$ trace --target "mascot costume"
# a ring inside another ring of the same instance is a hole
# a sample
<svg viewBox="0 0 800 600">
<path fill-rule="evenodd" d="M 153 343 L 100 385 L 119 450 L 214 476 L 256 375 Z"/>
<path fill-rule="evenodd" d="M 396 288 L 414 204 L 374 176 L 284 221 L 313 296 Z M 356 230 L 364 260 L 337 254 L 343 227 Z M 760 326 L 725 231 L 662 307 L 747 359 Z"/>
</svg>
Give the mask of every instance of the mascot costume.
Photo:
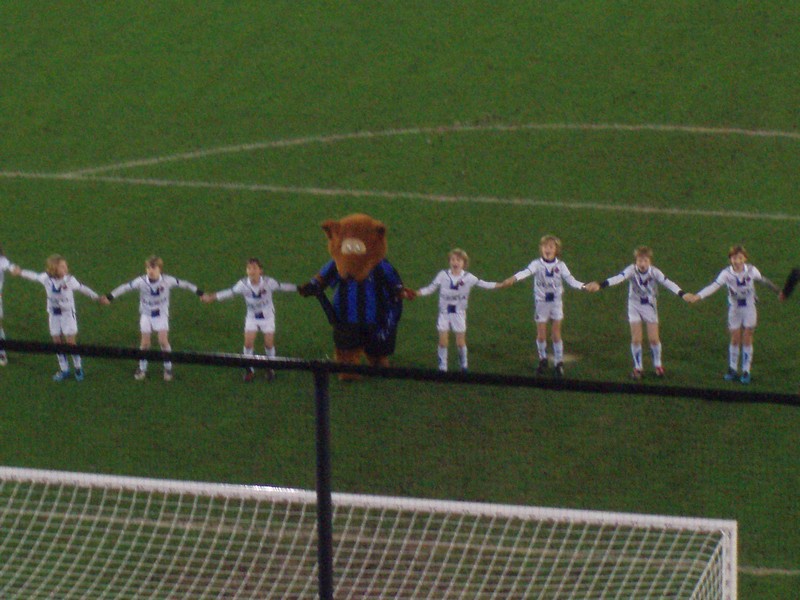
<svg viewBox="0 0 800 600">
<path fill-rule="evenodd" d="M 414 291 L 405 287 L 398 273 L 385 257 L 387 250 L 386 226 L 368 215 L 353 214 L 336 221 L 330 220 L 323 223 L 322 228 L 328 239 L 328 249 L 332 258 L 310 282 L 299 286 L 298 290 L 303 297 L 316 296 L 320 302 L 332 326 L 336 361 L 345 364 L 359 364 L 364 354 L 371 366 L 389 366 L 388 357 L 394 353 L 398 325 L 402 312 L 402 300 L 415 298 Z M 332 304 L 323 291 L 328 287 L 333 290 Z M 357 379 L 357 377 L 340 375 L 340 379 Z"/>
</svg>

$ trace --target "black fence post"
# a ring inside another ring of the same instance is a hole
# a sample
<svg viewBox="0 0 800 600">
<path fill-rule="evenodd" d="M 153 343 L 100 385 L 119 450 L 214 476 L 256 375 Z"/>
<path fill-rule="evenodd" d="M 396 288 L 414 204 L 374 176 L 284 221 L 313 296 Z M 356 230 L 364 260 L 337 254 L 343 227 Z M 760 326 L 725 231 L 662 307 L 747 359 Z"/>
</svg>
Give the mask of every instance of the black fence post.
<svg viewBox="0 0 800 600">
<path fill-rule="evenodd" d="M 330 427 L 329 373 L 322 369 L 314 369 L 316 407 L 316 429 L 317 475 L 316 487 L 317 495 L 318 563 L 319 600 L 334 600 L 332 522 L 333 518 L 331 480 Z"/>
</svg>

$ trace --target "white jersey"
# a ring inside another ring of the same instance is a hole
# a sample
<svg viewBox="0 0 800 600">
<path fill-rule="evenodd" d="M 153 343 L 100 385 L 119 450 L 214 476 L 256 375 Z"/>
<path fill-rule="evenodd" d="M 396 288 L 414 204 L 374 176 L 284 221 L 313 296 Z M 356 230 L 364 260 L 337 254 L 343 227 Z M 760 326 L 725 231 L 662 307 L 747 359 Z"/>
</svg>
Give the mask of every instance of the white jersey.
<svg viewBox="0 0 800 600">
<path fill-rule="evenodd" d="M 184 280 L 180 280 L 170 275 L 162 274 L 157 280 L 152 281 L 145 275 L 139 277 L 114 289 L 109 295 L 114 298 L 133 290 L 138 290 L 140 294 L 140 300 L 139 313 L 146 316 L 169 318 L 170 289 L 177 287 L 197 294 L 198 288 L 192 283 Z"/>
<path fill-rule="evenodd" d="M 487 282 L 466 271 L 462 271 L 460 275 L 455 275 L 449 270 L 441 270 L 429 285 L 420 289 L 419 294 L 423 296 L 432 295 L 438 288 L 439 292 L 439 311 L 443 313 L 466 313 L 470 291 L 475 286 L 486 289 L 492 289 L 496 286 L 496 282 Z"/>
<path fill-rule="evenodd" d="M 46 273 L 38 273 L 28 270 L 22 270 L 20 274 L 23 278 L 33 281 L 37 281 L 43 285 L 47 294 L 47 311 L 50 316 L 71 315 L 75 313 L 75 305 L 74 292 L 77 291 L 87 296 L 93 300 L 97 300 L 99 296 L 96 292 L 79 282 L 76 278 L 69 274 L 62 278 L 53 277 Z"/>
<path fill-rule="evenodd" d="M 5 271 L 10 271 L 14 267 L 7 257 L 0 255 L 0 294 L 1 296 L 4 282 L 4 275 Z"/>
<path fill-rule="evenodd" d="M 262 319 L 274 314 L 273 291 L 292 292 L 297 292 L 297 285 L 289 283 L 281 283 L 270 277 L 261 276 L 255 285 L 247 277 L 240 280 L 231 288 L 216 293 L 216 299 L 220 301 L 227 300 L 238 294 L 244 298 L 247 308 L 247 317 L 251 318 Z"/>
<path fill-rule="evenodd" d="M 564 262 L 557 258 L 550 262 L 542 258 L 534 260 L 523 270 L 513 275 L 518 282 L 533 275 L 534 279 L 533 290 L 536 303 L 545 302 L 561 302 L 563 294 L 563 281 L 574 288 L 581 289 L 585 284 L 575 279 Z"/>
<path fill-rule="evenodd" d="M 763 277 L 759 270 L 753 265 L 745 264 L 742 272 L 738 273 L 730 266 L 722 270 L 714 281 L 696 294 L 702 299 L 708 297 L 722 287 L 727 286 L 729 292 L 728 300 L 729 306 L 743 306 L 754 305 L 757 299 L 754 285 L 756 281 L 762 281 L 774 287 L 774 285 Z"/>
<path fill-rule="evenodd" d="M 644 273 L 638 270 L 635 264 L 631 264 L 617 275 L 607 279 L 608 286 L 614 286 L 629 280 L 629 302 L 636 304 L 649 304 L 655 307 L 659 284 L 678 295 L 683 291 L 679 286 L 667 278 L 661 270 L 653 266 L 649 267 Z"/>
</svg>

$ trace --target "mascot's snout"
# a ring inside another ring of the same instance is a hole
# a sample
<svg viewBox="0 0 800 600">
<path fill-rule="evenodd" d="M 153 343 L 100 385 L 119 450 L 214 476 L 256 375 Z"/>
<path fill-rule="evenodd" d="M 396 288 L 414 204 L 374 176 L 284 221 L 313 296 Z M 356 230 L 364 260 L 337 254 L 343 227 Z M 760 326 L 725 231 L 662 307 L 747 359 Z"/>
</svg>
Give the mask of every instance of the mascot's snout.
<svg viewBox="0 0 800 600">
<path fill-rule="evenodd" d="M 341 246 L 341 252 L 345 255 L 364 255 L 367 251 L 366 244 L 361 239 L 349 237 L 343 240 Z"/>
</svg>

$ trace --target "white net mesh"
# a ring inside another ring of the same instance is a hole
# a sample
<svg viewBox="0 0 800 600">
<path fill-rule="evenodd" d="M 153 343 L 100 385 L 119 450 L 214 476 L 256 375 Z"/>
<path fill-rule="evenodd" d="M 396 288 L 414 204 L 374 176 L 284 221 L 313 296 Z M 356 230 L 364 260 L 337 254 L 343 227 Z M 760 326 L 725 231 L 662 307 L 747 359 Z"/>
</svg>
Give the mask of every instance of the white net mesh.
<svg viewBox="0 0 800 600">
<path fill-rule="evenodd" d="M 272 488 L 188 483 L 0 468 L 0 598 L 192 598 L 313 598 L 317 597 L 316 500 L 314 493 Z M 334 573 L 337 598 L 471 598 L 636 599 L 641 598 L 736 599 L 736 523 L 729 521 L 703 520 L 334 494 Z"/>
</svg>

